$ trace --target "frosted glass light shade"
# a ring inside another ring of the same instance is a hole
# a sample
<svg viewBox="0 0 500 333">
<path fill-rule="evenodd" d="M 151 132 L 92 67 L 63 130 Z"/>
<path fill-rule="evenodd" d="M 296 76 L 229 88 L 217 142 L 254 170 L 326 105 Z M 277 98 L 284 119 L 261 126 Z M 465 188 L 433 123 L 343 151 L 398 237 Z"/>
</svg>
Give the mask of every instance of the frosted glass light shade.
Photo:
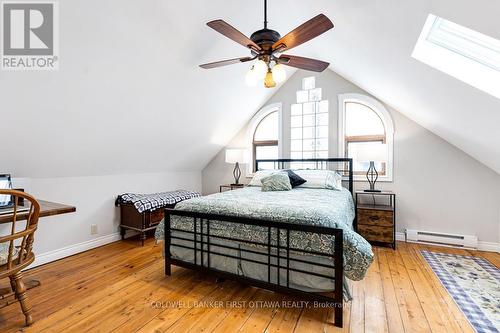
<svg viewBox="0 0 500 333">
<path fill-rule="evenodd" d="M 225 159 L 226 163 L 232 163 L 230 164 L 239 163 L 247 163 L 246 155 L 246 151 L 243 149 L 226 149 L 226 154 Z"/>
<path fill-rule="evenodd" d="M 365 144 L 359 144 L 352 146 L 352 150 L 351 155 L 355 161 L 360 162 L 372 162 L 370 161 L 379 162 L 387 162 L 388 158 L 388 144 L 367 143 Z"/>
<path fill-rule="evenodd" d="M 286 70 L 285 70 L 283 65 L 279 64 L 276 64 L 272 69 L 272 73 L 274 81 L 278 84 L 283 83 L 286 79 Z"/>
<path fill-rule="evenodd" d="M 254 65 L 253 69 L 255 72 L 258 79 L 264 79 L 266 76 L 268 71 L 268 67 L 266 63 L 262 60 L 258 60 Z"/>
</svg>

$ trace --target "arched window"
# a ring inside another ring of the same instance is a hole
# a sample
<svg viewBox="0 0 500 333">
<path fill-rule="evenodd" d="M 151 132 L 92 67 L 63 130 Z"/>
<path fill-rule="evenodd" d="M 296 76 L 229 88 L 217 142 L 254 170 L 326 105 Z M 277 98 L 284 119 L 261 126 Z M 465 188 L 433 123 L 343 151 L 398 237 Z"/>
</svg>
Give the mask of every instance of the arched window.
<svg viewBox="0 0 500 333">
<path fill-rule="evenodd" d="M 340 156 L 349 157 L 353 157 L 351 153 L 356 145 L 363 144 L 388 144 L 388 161 L 376 163 L 376 168 L 379 173 L 379 180 L 392 181 L 393 147 L 393 138 L 394 130 L 391 116 L 382 104 L 376 100 L 368 96 L 359 94 L 345 94 L 339 96 L 339 150 Z M 354 169 L 355 179 L 363 179 L 369 166 L 369 162 L 360 162 L 354 161 Z"/>
<path fill-rule="evenodd" d="M 278 148 L 279 137 L 278 139 L 279 121 L 278 112 L 274 111 L 261 120 L 257 127 L 255 131 L 252 145 L 253 147 L 253 152 L 254 160 L 267 159 L 277 159 L 279 155 Z M 264 165 L 261 166 L 265 167 Z"/>
<path fill-rule="evenodd" d="M 249 140 L 249 144 L 251 153 L 251 159 L 252 163 L 250 163 L 248 173 L 252 173 L 255 172 L 255 161 L 258 159 L 278 159 L 281 155 L 281 104 L 277 103 L 265 107 L 258 112 L 251 120 L 247 136 Z M 262 164 L 258 166 L 265 168 L 272 168 L 272 164 L 268 166 Z"/>
</svg>

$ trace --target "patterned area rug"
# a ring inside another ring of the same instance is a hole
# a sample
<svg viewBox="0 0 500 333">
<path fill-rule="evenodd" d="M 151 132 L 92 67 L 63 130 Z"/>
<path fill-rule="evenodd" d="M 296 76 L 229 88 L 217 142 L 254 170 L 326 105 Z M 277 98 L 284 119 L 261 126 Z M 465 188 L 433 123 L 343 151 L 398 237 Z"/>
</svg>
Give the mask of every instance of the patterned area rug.
<svg viewBox="0 0 500 333">
<path fill-rule="evenodd" d="M 469 321 L 476 332 L 480 333 L 485 332 L 500 332 L 500 270 L 486 260 L 481 258 L 425 251 L 420 251 L 442 283 Z"/>
</svg>

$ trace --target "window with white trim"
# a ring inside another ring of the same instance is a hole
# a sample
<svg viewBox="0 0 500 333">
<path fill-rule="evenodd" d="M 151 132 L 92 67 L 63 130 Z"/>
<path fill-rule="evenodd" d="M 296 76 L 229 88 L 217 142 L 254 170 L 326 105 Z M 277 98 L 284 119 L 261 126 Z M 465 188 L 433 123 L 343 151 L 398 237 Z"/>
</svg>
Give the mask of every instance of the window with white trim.
<svg viewBox="0 0 500 333">
<path fill-rule="evenodd" d="M 279 153 L 278 147 L 279 139 L 279 115 L 277 111 L 273 111 L 263 118 L 257 126 L 255 131 L 252 145 L 254 160 L 271 159 L 278 159 Z M 262 168 L 266 169 L 270 166 L 264 165 L 267 163 L 261 163 Z M 271 162 L 270 168 L 272 168 L 272 164 Z"/>
<path fill-rule="evenodd" d="M 426 64 L 500 99 L 500 40 L 491 37 L 474 30 L 437 16 L 429 14 L 413 52 L 412 57 Z"/>
<path fill-rule="evenodd" d="M 282 155 L 282 125 L 282 108 L 281 103 L 276 103 L 264 107 L 256 113 L 251 120 L 247 129 L 247 145 L 250 156 L 247 171 L 247 176 L 251 176 L 255 171 L 255 161 L 258 159 L 279 159 Z M 259 167 L 268 168 L 263 162 Z"/>
<path fill-rule="evenodd" d="M 317 88 L 315 84 L 315 77 L 307 77 L 302 80 L 302 90 L 297 91 L 297 103 L 291 105 L 291 138 L 290 155 L 292 159 L 327 158 L 329 153 L 329 147 L 328 143 L 329 137 L 329 131 L 328 127 L 329 121 L 329 105 L 328 100 L 322 100 L 322 88 Z M 301 167 L 307 167 L 303 163 Z"/>
<path fill-rule="evenodd" d="M 375 167 L 379 173 L 379 179 L 388 181 L 392 180 L 393 146 L 393 136 L 394 130 L 391 116 L 384 106 L 376 100 L 368 96 L 360 94 L 344 94 L 339 96 L 339 156 L 348 157 L 352 158 L 353 147 L 360 144 L 387 144 L 389 151 L 389 157 L 387 162 L 376 163 Z M 369 166 L 369 162 L 360 162 L 354 161 L 353 167 L 355 179 L 362 180 Z"/>
</svg>

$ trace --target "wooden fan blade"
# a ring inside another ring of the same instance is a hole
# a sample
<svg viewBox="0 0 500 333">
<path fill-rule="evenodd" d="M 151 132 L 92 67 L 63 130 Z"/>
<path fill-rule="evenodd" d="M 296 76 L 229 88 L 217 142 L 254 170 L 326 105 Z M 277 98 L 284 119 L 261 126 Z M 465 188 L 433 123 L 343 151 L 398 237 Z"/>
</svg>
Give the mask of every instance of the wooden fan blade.
<svg viewBox="0 0 500 333">
<path fill-rule="evenodd" d="M 261 50 L 260 46 L 259 46 L 247 37 L 242 33 L 223 20 L 219 19 L 220 20 L 215 20 L 207 23 L 208 26 L 225 36 L 238 43 L 244 46 L 257 51 L 257 52 Z"/>
<path fill-rule="evenodd" d="M 273 44 L 273 50 L 279 49 L 280 51 L 287 50 L 302 44 L 318 36 L 334 27 L 334 26 L 330 19 L 323 14 L 319 14 L 319 15 L 304 23 L 289 33 Z"/>
<path fill-rule="evenodd" d="M 237 58 L 226 60 L 209 63 L 200 65 L 201 68 L 208 69 L 225 66 L 238 63 L 250 61 L 254 58 L 248 57 L 244 57 L 242 58 Z"/>
<path fill-rule="evenodd" d="M 278 60 L 278 62 L 284 65 L 311 71 L 320 72 L 324 71 L 329 65 L 329 63 L 322 61 L 303 57 L 288 55 L 282 55 Z"/>
</svg>

